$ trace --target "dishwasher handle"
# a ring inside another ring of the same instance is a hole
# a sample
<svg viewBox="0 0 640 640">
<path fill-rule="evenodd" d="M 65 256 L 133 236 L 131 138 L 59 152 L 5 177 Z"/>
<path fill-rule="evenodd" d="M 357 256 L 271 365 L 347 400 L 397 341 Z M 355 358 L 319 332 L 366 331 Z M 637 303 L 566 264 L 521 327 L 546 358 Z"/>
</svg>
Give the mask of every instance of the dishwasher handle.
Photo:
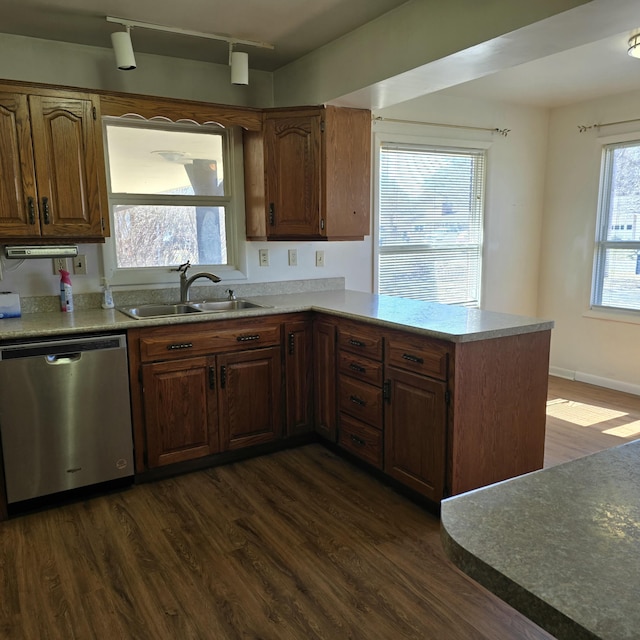
<svg viewBox="0 0 640 640">
<path fill-rule="evenodd" d="M 45 358 L 47 364 L 54 365 L 61 365 L 70 364 L 79 361 L 83 355 L 79 352 L 74 353 L 62 354 L 46 355 Z"/>
</svg>

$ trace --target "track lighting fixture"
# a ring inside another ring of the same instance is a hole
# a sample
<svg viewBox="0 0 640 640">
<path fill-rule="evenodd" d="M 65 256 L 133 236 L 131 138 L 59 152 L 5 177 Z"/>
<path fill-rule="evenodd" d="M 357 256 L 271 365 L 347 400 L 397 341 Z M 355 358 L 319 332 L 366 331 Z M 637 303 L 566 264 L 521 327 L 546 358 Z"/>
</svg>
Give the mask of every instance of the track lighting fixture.
<svg viewBox="0 0 640 640">
<path fill-rule="evenodd" d="M 248 85 L 248 54 L 244 52 L 234 51 L 233 46 L 238 45 L 250 46 L 274 50 L 274 46 L 268 43 L 240 39 L 222 35 L 206 33 L 164 26 L 107 16 L 106 21 L 119 24 L 125 27 L 127 31 L 115 32 L 111 36 L 118 68 L 122 70 L 129 70 L 137 68 L 130 36 L 130 27 L 142 28 L 167 32 L 190 36 L 224 41 L 229 43 L 229 64 L 231 68 L 231 83 L 241 85 Z"/>
<path fill-rule="evenodd" d="M 248 54 L 244 52 L 233 51 L 234 42 L 229 42 L 229 64 L 231 68 L 231 83 L 239 85 L 248 85 L 249 81 L 248 72 Z"/>
<path fill-rule="evenodd" d="M 126 25 L 126 30 L 115 32 L 111 34 L 112 45 L 115 53 L 117 67 L 121 70 L 133 70 L 136 68 L 136 64 L 130 33 L 130 27 Z"/>
</svg>

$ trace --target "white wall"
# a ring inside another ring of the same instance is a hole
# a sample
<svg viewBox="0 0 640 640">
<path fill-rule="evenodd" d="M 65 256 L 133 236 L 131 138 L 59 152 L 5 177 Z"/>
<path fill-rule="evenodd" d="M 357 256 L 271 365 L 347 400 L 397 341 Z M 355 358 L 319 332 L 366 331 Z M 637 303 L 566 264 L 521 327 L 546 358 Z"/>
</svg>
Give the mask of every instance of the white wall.
<svg viewBox="0 0 640 640">
<path fill-rule="evenodd" d="M 581 380 L 617 389 L 640 393 L 640 318 L 624 315 L 589 312 L 602 143 L 610 137 L 635 128 L 635 139 L 640 139 L 640 123 L 624 127 L 609 127 L 580 134 L 577 126 L 628 120 L 639 117 L 640 91 L 556 109 L 551 112 L 540 280 L 539 313 L 556 321 L 552 337 L 551 363 L 552 371 Z"/>
<path fill-rule="evenodd" d="M 439 139 L 475 140 L 491 141 L 488 149 L 482 308 L 490 310 L 533 316 L 537 314 L 538 279 L 548 115 L 547 110 L 449 96 L 442 92 L 376 112 L 376 116 L 425 122 L 465 125 L 470 127 L 505 128 L 512 129 L 507 137 L 495 134 L 459 129 L 437 127 L 422 127 L 422 134 Z"/>
</svg>

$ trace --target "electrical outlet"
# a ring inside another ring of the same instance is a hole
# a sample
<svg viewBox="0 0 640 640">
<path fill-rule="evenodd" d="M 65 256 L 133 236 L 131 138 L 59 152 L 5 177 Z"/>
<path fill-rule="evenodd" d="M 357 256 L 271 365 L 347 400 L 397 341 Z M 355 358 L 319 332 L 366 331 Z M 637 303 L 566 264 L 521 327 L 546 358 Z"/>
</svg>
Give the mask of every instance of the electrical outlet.
<svg viewBox="0 0 640 640">
<path fill-rule="evenodd" d="M 87 275 L 86 255 L 77 255 L 73 260 L 73 270 L 74 274 L 79 275 Z"/>
<path fill-rule="evenodd" d="M 289 249 L 288 252 L 288 262 L 289 266 L 297 266 L 298 262 L 297 261 L 297 249 Z"/>
<path fill-rule="evenodd" d="M 259 265 L 262 266 L 269 266 L 269 250 L 267 249 L 260 249 L 259 252 Z"/>
<path fill-rule="evenodd" d="M 324 251 L 323 250 L 319 250 L 317 251 L 316 252 L 316 267 L 324 267 L 325 265 Z"/>
<path fill-rule="evenodd" d="M 53 272 L 54 275 L 59 275 L 59 271 L 62 270 L 68 271 L 68 266 L 66 258 L 52 258 Z"/>
</svg>

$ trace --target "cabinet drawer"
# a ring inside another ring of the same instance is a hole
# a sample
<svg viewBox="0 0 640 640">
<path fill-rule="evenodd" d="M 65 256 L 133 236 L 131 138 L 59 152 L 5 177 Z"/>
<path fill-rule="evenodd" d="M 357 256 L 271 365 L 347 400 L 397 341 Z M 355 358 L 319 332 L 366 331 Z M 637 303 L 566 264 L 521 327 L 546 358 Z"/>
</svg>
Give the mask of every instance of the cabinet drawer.
<svg viewBox="0 0 640 640">
<path fill-rule="evenodd" d="M 383 432 L 341 413 L 340 420 L 339 438 L 338 442 L 339 446 L 359 457 L 377 468 L 382 469 L 383 463 Z"/>
<path fill-rule="evenodd" d="M 142 362 L 182 358 L 194 355 L 201 355 L 270 346 L 277 346 L 280 342 L 280 325 L 264 325 L 262 326 L 241 326 L 232 329 L 197 331 L 187 330 L 182 326 L 176 326 L 171 333 L 165 332 L 157 334 L 143 335 L 140 339 L 140 354 Z"/>
<path fill-rule="evenodd" d="M 448 363 L 449 345 L 439 341 L 412 336 L 392 336 L 387 339 L 386 364 L 441 380 L 446 380 L 448 373 Z"/>
<path fill-rule="evenodd" d="M 345 327 L 340 326 L 338 332 L 338 345 L 340 349 L 344 350 L 376 360 L 382 361 L 383 351 L 383 341 L 382 337 L 374 331 L 366 328 L 354 327 L 349 326 Z"/>
<path fill-rule="evenodd" d="M 382 389 L 350 378 L 346 376 L 340 376 L 339 385 L 339 407 L 341 411 L 359 419 L 377 428 L 382 428 Z"/>
<path fill-rule="evenodd" d="M 377 386 L 382 386 L 383 378 L 383 372 L 382 363 L 366 358 L 361 357 L 355 354 L 345 351 L 341 351 L 339 355 L 339 369 L 341 374 L 345 374 Z"/>
</svg>

